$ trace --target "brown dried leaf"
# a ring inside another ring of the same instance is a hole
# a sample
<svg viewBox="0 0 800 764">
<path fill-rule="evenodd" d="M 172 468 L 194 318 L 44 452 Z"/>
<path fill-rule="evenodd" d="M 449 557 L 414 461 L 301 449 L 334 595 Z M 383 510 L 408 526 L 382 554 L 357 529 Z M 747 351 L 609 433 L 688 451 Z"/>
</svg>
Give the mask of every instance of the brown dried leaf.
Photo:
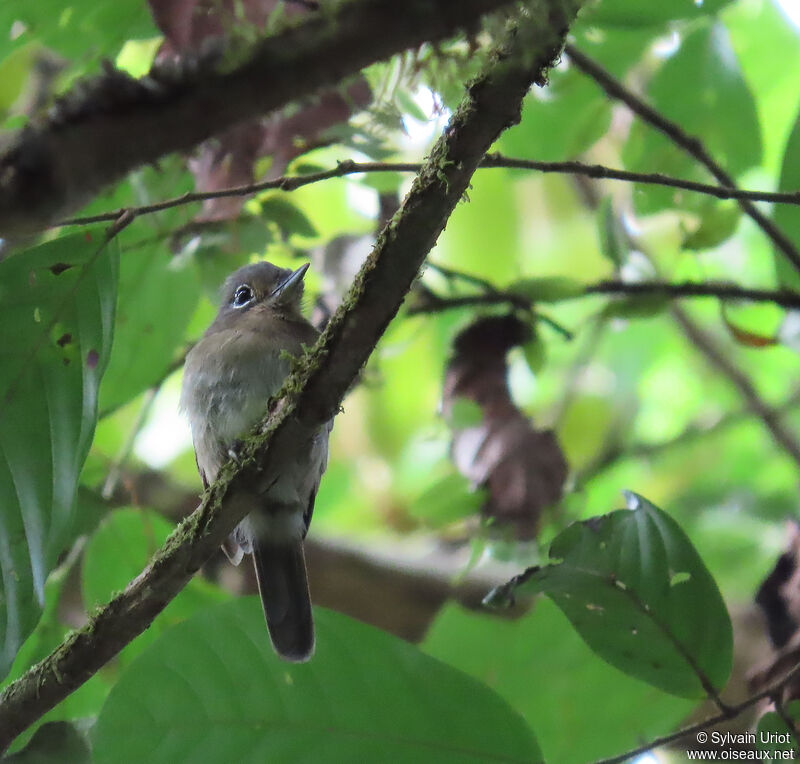
<svg viewBox="0 0 800 764">
<path fill-rule="evenodd" d="M 800 583 L 800 525 L 791 520 L 787 525 L 788 547 L 778 559 L 775 566 L 759 588 L 755 600 L 765 617 L 767 631 L 775 651 L 769 662 L 755 669 L 748 678 L 753 691 L 759 691 L 777 681 L 800 662 Z M 800 699 L 800 677 L 789 684 L 784 692 L 783 702 Z"/>
<path fill-rule="evenodd" d="M 513 347 L 522 344 L 530 338 L 530 327 L 515 316 L 480 318 L 458 335 L 454 343 L 454 353 L 446 372 L 443 394 L 443 414 L 449 422 L 460 399 L 467 399 L 478 405 L 482 415 L 479 423 L 463 427 L 454 426 L 451 457 L 458 470 L 476 486 L 487 487 L 490 497 L 483 508 L 484 514 L 502 523 L 512 524 L 519 538 L 533 538 L 536 534 L 542 509 L 560 500 L 567 473 L 567 463 L 552 431 L 538 431 L 512 401 L 507 381 L 506 353 Z"/>
<path fill-rule="evenodd" d="M 325 130 L 348 120 L 352 113 L 368 105 L 371 100 L 371 91 L 365 79 L 359 76 L 344 89 L 331 89 L 321 92 L 311 101 L 265 118 L 239 125 L 214 139 L 203 144 L 189 162 L 197 191 L 216 191 L 255 183 L 255 163 L 262 157 L 271 157 L 272 161 L 264 179 L 270 180 L 281 176 L 292 159 L 323 143 Z M 270 16 L 280 4 L 285 14 L 291 16 L 309 12 L 316 4 L 296 1 L 283 4 L 277 0 L 149 0 L 155 22 L 166 38 L 158 54 L 158 60 L 173 59 L 202 50 L 212 40 L 229 36 L 232 29 L 250 26 L 260 34 Z M 247 198 L 239 196 L 206 200 L 196 220 L 204 222 L 231 220 L 239 216 Z"/>
<path fill-rule="evenodd" d="M 787 524 L 788 545 L 786 550 L 778 559 L 774 568 L 760 586 L 755 599 L 764 614 L 771 642 L 777 648 L 783 648 L 796 632 L 800 623 L 800 542 L 800 526 L 792 521 Z"/>
<path fill-rule="evenodd" d="M 273 11 L 281 4 L 281 0 L 148 0 L 156 24 L 165 37 L 165 43 L 160 55 L 174 55 L 198 48 L 207 38 L 224 36 L 231 29 L 244 23 L 262 30 Z M 308 11 L 303 3 L 285 3 L 285 14 L 290 17 Z"/>
</svg>

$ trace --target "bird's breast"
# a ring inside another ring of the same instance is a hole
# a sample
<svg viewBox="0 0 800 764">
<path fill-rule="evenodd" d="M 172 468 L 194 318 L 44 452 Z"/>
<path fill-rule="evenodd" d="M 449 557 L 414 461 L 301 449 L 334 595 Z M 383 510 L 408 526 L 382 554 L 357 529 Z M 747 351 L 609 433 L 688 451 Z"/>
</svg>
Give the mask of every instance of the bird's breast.
<svg viewBox="0 0 800 764">
<path fill-rule="evenodd" d="M 249 341 L 246 336 L 235 333 L 224 333 L 230 336 L 212 335 L 201 340 L 188 356 L 182 403 L 189 416 L 193 431 L 200 428 L 210 431 L 210 435 L 222 442 L 229 443 L 247 433 L 265 414 L 269 398 L 279 391 L 289 371 L 289 361 L 282 357 L 279 349 L 267 347 L 262 343 Z"/>
</svg>

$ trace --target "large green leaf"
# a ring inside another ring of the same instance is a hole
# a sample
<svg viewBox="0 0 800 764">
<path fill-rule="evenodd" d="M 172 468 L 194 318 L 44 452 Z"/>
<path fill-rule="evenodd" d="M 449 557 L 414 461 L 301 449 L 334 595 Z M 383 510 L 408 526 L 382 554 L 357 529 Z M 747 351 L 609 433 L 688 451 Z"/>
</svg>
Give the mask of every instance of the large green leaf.
<svg viewBox="0 0 800 764">
<path fill-rule="evenodd" d="M 179 353 L 186 329 L 198 300 L 200 292 L 196 272 L 189 259 L 175 260 L 163 244 L 157 244 L 128 252 L 121 262 L 118 312 L 114 346 L 101 390 L 100 407 L 104 412 L 122 405 L 161 379 L 171 363 Z"/>
<path fill-rule="evenodd" d="M 389 761 L 395 764 L 433 762 L 534 762 L 542 759 L 530 731 L 516 712 L 486 686 L 426 655 L 401 640 L 333 612 L 316 609 L 317 652 L 309 664 L 282 663 L 271 650 L 258 598 L 245 598 L 204 611 L 167 632 L 123 673 L 102 711 L 93 732 L 95 764 L 120 761 L 175 762 L 302 762 Z"/>
<path fill-rule="evenodd" d="M 5 681 L 0 683 L 0 691 L 23 675 L 31 666 L 43 659 L 60 645 L 71 629 L 59 619 L 59 611 L 64 610 L 69 593 L 69 586 L 65 586 L 75 569 L 77 561 L 70 556 L 69 563 L 59 566 L 48 578 L 45 588 L 45 606 L 41 617 L 33 632 L 24 642 Z M 69 721 L 89 718 L 97 715 L 109 691 L 110 683 L 104 672 L 98 672 L 65 699 L 22 733 L 12 744 L 11 752 L 20 751 L 35 737 L 39 727 L 55 721 Z M 52 739 L 52 730 L 43 740 Z M 39 750 L 37 745 L 28 750 Z M 67 597 L 62 596 L 67 589 Z"/>
<path fill-rule="evenodd" d="M 0 264 L 0 574 L 0 676 L 5 676 L 18 648 L 37 623 L 43 602 L 45 580 L 60 553 L 68 546 L 85 524 L 75 500 L 78 477 L 92 440 L 96 419 L 98 386 L 109 357 L 114 319 L 118 262 L 116 244 L 102 247 L 102 235 L 83 234 L 66 237 L 15 255 Z"/>
<path fill-rule="evenodd" d="M 671 696 L 635 679 L 622 675 L 590 651 L 560 611 L 550 601 L 538 601 L 533 612 L 513 621 L 468 611 L 455 604 L 444 607 L 426 636 L 423 647 L 426 652 L 484 682 L 503 697 L 535 727 L 546 760 L 563 764 L 580 764 L 611 756 L 673 729 L 692 710 L 693 702 Z M 607 702 L 613 687 L 613 702 Z M 573 734 L 576 729 L 583 729 L 582 735 Z"/>
<path fill-rule="evenodd" d="M 93 535 L 85 551 L 82 569 L 82 590 L 84 603 L 90 611 L 110 600 L 115 593 L 124 589 L 131 580 L 139 574 L 174 529 L 173 525 L 155 512 L 134 508 L 117 509 L 107 517 Z M 194 577 L 157 617 L 151 627 L 121 653 L 120 661 L 123 665 L 129 662 L 169 627 L 186 619 L 202 608 L 230 598 L 229 594 L 200 577 Z"/>
<path fill-rule="evenodd" d="M 681 697 L 698 698 L 724 687 L 732 666 L 732 629 L 727 610 L 715 582 L 683 531 L 670 516 L 636 494 L 627 494 L 632 508 L 571 525 L 554 540 L 550 549 L 551 565 L 532 569 L 490 595 L 491 602 L 501 602 L 515 591 L 546 594 L 559 606 L 589 646 L 604 659 L 624 672 Z"/>
<path fill-rule="evenodd" d="M 497 144 L 501 152 L 514 156 L 545 161 L 559 161 L 574 158 L 594 144 L 608 129 L 611 117 L 611 103 L 590 81 L 575 69 L 564 70 L 558 69 L 553 71 L 547 89 L 534 89 L 524 100 L 521 122 L 503 133 Z"/>
<path fill-rule="evenodd" d="M 664 63 L 648 84 L 647 99 L 653 106 L 689 134 L 700 139 L 717 162 L 734 176 L 759 163 L 761 155 L 760 130 L 754 100 L 741 72 L 725 28 L 718 23 L 700 27 L 686 37 L 677 52 Z M 622 156 L 628 169 L 641 172 L 655 172 L 707 181 L 710 177 L 697 161 L 659 132 L 637 119 L 633 125 Z M 634 201 L 639 212 L 646 213 L 677 207 L 696 210 L 708 202 L 702 195 L 677 192 L 673 188 L 638 186 Z"/>
<path fill-rule="evenodd" d="M 778 167 L 787 137 L 795 118 L 792 107 L 800 101 L 800 81 L 795 74 L 800 68 L 800 40 L 795 22 L 791 21 L 781 2 L 735 3 L 725 12 L 725 25 L 731 36 L 731 42 L 757 104 L 764 146 L 765 169 L 770 173 Z M 764 55 L 765 51 L 780 51 L 775 55 Z"/>
<path fill-rule="evenodd" d="M 4 57 L 8 52 L 33 40 L 70 58 L 85 60 L 91 56 L 115 56 L 124 41 L 132 37 L 152 37 L 158 34 L 146 4 L 136 0 L 121 0 L 111 3 L 88 0 L 39 0 L 35 2 L 12 0 L 0 4 L 0 26 L 5 32 L 0 38 L 0 58 Z"/>
<path fill-rule="evenodd" d="M 794 759 L 797 751 L 794 731 L 790 731 L 785 721 L 775 711 L 770 711 L 760 718 L 757 725 L 757 748 L 766 754 L 762 760 L 767 761 L 778 761 L 790 759 Z M 800 702 L 793 701 L 786 705 L 785 710 L 795 725 L 800 717 Z"/>
<path fill-rule="evenodd" d="M 779 191 L 797 191 L 800 187 L 800 112 L 797 118 L 788 139 L 783 159 L 779 185 Z M 800 248 L 800 205 L 776 205 L 774 216 L 775 222 L 796 246 Z M 781 252 L 775 252 L 776 271 L 779 280 L 782 285 L 794 288 L 800 287 L 800 275 L 794 267 L 789 263 Z"/>
<path fill-rule="evenodd" d="M 29 743 L 23 750 L 4 759 L 7 764 L 61 764 L 65 762 L 72 764 L 90 764 L 91 756 L 87 742 L 74 726 L 66 722 L 51 722 L 40 727 Z"/>
<path fill-rule="evenodd" d="M 601 0 L 593 4 L 588 4 L 582 16 L 582 21 L 586 23 L 605 24 L 624 27 L 646 26 L 663 24 L 671 20 L 696 18 L 716 13 L 733 0 L 703 0 L 699 2 L 692 0 L 662 0 L 644 3 L 639 0 Z"/>
</svg>

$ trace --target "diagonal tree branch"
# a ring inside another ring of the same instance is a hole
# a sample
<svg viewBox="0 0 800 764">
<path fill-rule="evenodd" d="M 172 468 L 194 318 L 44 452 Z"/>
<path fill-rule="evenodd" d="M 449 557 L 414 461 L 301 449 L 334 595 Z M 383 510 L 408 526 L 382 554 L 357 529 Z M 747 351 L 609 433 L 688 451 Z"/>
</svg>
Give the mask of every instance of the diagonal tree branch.
<svg viewBox="0 0 800 764">
<path fill-rule="evenodd" d="M 659 442 L 635 442 L 628 444 L 612 444 L 591 463 L 578 474 L 575 482 L 580 488 L 584 487 L 596 477 L 620 461 L 626 459 L 646 458 L 651 459 L 667 451 L 696 443 L 705 438 L 741 424 L 751 419 L 752 411 L 748 408 L 727 413 L 715 422 L 709 425 L 691 424 L 675 437 Z M 782 420 L 800 405 L 800 391 L 796 391 L 774 408 L 775 415 Z"/>
<path fill-rule="evenodd" d="M 720 713 L 670 734 L 654 739 L 624 753 L 613 757 L 595 761 L 594 764 L 621 764 L 626 761 L 660 747 L 674 743 L 690 735 L 694 735 L 699 732 L 736 717 L 760 701 L 773 695 L 778 694 L 800 673 L 800 665 L 795 665 L 786 675 L 764 690 L 749 697 L 737 704 L 728 707 Z"/>
<path fill-rule="evenodd" d="M 226 58 L 247 59 L 233 69 L 221 56 L 187 62 L 183 69 L 156 67 L 141 81 L 113 69 L 67 94 L 47 120 L 17 132 L 0 151 L 0 237 L 7 238 L 37 231 L 83 205 L 103 188 L 136 167 L 153 162 L 166 154 L 187 149 L 235 124 L 269 112 L 350 76 L 368 65 L 426 41 L 437 41 L 477 24 L 482 15 L 510 4 L 509 0 L 430 0 L 409 4 L 386 0 L 345 0 L 287 28 L 248 50 L 226 51 Z"/>
<path fill-rule="evenodd" d="M 401 209 L 387 225 L 345 299 L 316 346 L 286 384 L 284 394 L 259 432 L 245 442 L 239 465 L 225 464 L 217 480 L 204 495 L 200 507 L 177 529 L 147 567 L 126 589 L 91 618 L 90 624 L 75 633 L 0 695 L 0 753 L 18 734 L 83 683 L 143 630 L 178 592 L 246 513 L 248 496 L 269 486 L 286 463 L 305 447 L 318 428 L 339 410 L 341 401 L 399 306 L 453 209 L 463 195 L 480 160 L 502 130 L 519 120 L 521 102 L 532 81 L 540 82 L 559 51 L 579 3 L 568 0 L 538 0 L 533 22 L 521 25 L 493 55 L 480 76 L 470 84 L 466 95 L 415 181 Z"/>
<path fill-rule="evenodd" d="M 716 370 L 729 380 L 736 389 L 751 412 L 761 420 L 779 446 L 800 466 L 800 442 L 795 434 L 785 424 L 779 411 L 768 405 L 760 396 L 749 377 L 732 361 L 724 354 L 710 335 L 700 327 L 678 305 L 672 305 L 671 314 L 685 335 Z"/>
<path fill-rule="evenodd" d="M 735 181 L 714 159 L 699 139 L 689 135 L 676 123 L 670 120 L 630 91 L 597 63 L 569 44 L 564 49 L 576 66 L 593 79 L 610 97 L 621 101 L 646 123 L 662 133 L 674 143 L 700 162 L 720 184 L 731 189 L 736 189 Z M 800 273 L 800 252 L 786 234 L 769 218 L 764 215 L 748 198 L 737 198 L 739 206 L 763 231 L 796 269 Z"/>
</svg>

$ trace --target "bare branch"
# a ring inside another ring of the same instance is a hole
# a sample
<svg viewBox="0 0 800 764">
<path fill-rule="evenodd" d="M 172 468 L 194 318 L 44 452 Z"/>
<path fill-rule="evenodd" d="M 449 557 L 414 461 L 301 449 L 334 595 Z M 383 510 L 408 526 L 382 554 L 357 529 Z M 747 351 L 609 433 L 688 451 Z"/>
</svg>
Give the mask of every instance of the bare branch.
<svg viewBox="0 0 800 764">
<path fill-rule="evenodd" d="M 666 298 L 713 297 L 725 300 L 735 300 L 771 303 L 789 309 L 800 309 L 800 292 L 786 289 L 774 290 L 745 288 L 734 284 L 715 282 L 683 282 L 677 283 L 655 282 L 640 282 L 604 281 L 586 287 L 586 294 L 601 294 L 662 297 Z"/>
<path fill-rule="evenodd" d="M 674 187 L 708 195 L 721 199 L 742 199 L 787 204 L 800 205 L 800 191 L 790 192 L 775 192 L 734 189 L 675 178 L 658 173 L 636 173 L 595 164 L 587 164 L 576 161 L 548 162 L 507 157 L 500 154 L 489 154 L 482 162 L 479 169 L 525 169 L 546 173 L 569 174 L 599 179 L 610 179 Z M 276 179 L 248 184 L 215 191 L 193 192 L 152 204 L 130 208 L 137 217 L 184 205 L 225 197 L 249 196 L 263 191 L 275 189 L 290 192 L 307 185 L 351 175 L 391 172 L 418 172 L 422 165 L 418 163 L 404 162 L 358 162 L 347 160 L 339 163 L 335 168 L 306 174 L 285 176 Z M 54 223 L 53 226 L 86 225 L 116 219 L 124 210 L 117 210 L 90 216 L 76 217 Z"/>
<path fill-rule="evenodd" d="M 710 297 L 724 300 L 769 303 L 791 310 L 800 310 L 800 292 L 786 289 L 774 290 L 749 288 L 723 282 L 687 282 L 671 283 L 658 281 L 644 282 L 628 282 L 616 280 L 610 280 L 587 285 L 582 294 L 566 297 L 562 300 L 575 299 L 591 295 L 613 295 L 637 297 L 659 297 L 667 299 L 698 298 Z M 408 314 L 434 313 L 465 307 L 481 307 L 499 305 L 529 309 L 534 301 L 530 298 L 507 289 L 501 291 L 492 286 L 491 290 L 474 294 L 443 298 L 427 289 L 423 301 L 409 307 Z"/>
<path fill-rule="evenodd" d="M 794 433 L 786 427 L 778 411 L 768 405 L 761 397 L 750 379 L 734 362 L 727 358 L 711 336 L 701 328 L 678 306 L 673 306 L 671 311 L 674 318 L 686 336 L 705 357 L 713 367 L 729 380 L 743 398 L 750 411 L 762 420 L 777 444 L 800 466 L 800 443 Z"/>
<path fill-rule="evenodd" d="M 783 678 L 766 689 L 750 697 L 738 704 L 727 707 L 725 711 L 700 722 L 689 726 L 670 734 L 657 738 L 617 756 L 595 761 L 594 764 L 620 764 L 634 757 L 648 752 L 654 749 L 670 744 L 720 723 L 736 717 L 763 699 L 780 693 L 800 671 L 800 663 L 787 673 Z"/>
<path fill-rule="evenodd" d="M 402 207 L 386 227 L 343 302 L 317 344 L 284 387 L 285 393 L 257 434 L 245 441 L 238 466 L 228 462 L 205 494 L 199 508 L 180 525 L 144 571 L 124 591 L 94 615 L 88 626 L 74 633 L 52 653 L 0 694 L 0 752 L 23 730 L 78 687 L 150 624 L 247 512 L 253 492 L 262 493 L 324 423 L 337 413 L 343 398 L 403 300 L 425 258 L 466 189 L 478 163 L 503 129 L 519 120 L 521 102 L 532 81 L 540 81 L 560 50 L 566 30 L 578 7 L 562 0 L 541 3 L 546 12 L 529 26 L 521 27 L 491 59 L 478 79 L 472 82 L 462 103 L 414 183 Z"/>
<path fill-rule="evenodd" d="M 641 173 L 628 171 L 596 164 L 588 164 L 577 161 L 547 162 L 507 157 L 499 154 L 489 154 L 482 164 L 482 168 L 498 167 L 533 170 L 545 173 L 558 173 L 578 175 L 598 179 L 608 179 L 678 188 L 711 196 L 720 199 L 743 200 L 800 205 L 800 192 L 778 192 L 746 190 L 686 180 L 658 173 Z"/>
<path fill-rule="evenodd" d="M 576 476 L 576 484 L 581 490 L 596 477 L 623 459 L 652 458 L 672 449 L 691 444 L 749 420 L 754 414 L 748 409 L 726 413 L 716 421 L 708 425 L 692 424 L 673 438 L 654 443 L 642 442 L 635 442 L 628 445 L 617 443 L 613 443 L 606 449 L 591 463 Z M 775 407 L 776 416 L 782 417 L 800 406 L 800 389 L 796 391 Z"/>
</svg>

